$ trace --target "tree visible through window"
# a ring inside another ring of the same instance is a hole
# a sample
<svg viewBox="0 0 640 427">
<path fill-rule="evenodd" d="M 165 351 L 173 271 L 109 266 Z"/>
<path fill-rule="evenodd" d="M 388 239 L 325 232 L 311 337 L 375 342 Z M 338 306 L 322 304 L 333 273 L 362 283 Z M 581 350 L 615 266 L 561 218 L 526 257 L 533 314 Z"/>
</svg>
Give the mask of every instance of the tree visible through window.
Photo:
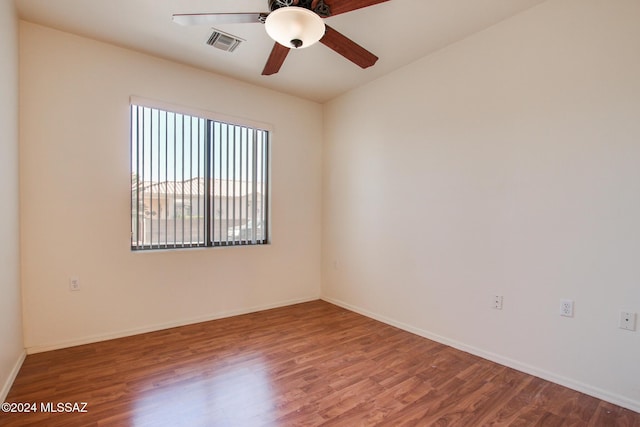
<svg viewBox="0 0 640 427">
<path fill-rule="evenodd" d="M 132 203 L 131 246 L 133 250 L 260 244 L 268 243 L 268 157 L 269 131 L 202 117 L 131 104 L 131 199 Z"/>
</svg>

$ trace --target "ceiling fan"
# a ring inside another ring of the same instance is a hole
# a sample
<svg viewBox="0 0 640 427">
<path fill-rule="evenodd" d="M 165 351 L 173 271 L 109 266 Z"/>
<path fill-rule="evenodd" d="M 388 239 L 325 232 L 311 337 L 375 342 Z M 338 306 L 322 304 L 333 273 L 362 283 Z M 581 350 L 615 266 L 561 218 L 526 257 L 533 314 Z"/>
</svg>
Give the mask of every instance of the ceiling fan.
<svg viewBox="0 0 640 427">
<path fill-rule="evenodd" d="M 367 68 L 375 64 L 379 58 L 344 35 L 324 23 L 323 18 L 337 15 L 388 1 L 390 0 L 268 0 L 269 12 L 243 13 L 217 13 L 173 14 L 173 21 L 182 25 L 212 25 L 238 23 L 263 23 L 269 36 L 276 41 L 263 70 L 261 75 L 272 75 L 279 71 L 290 50 L 309 47 L 318 41 L 362 68 Z"/>
</svg>

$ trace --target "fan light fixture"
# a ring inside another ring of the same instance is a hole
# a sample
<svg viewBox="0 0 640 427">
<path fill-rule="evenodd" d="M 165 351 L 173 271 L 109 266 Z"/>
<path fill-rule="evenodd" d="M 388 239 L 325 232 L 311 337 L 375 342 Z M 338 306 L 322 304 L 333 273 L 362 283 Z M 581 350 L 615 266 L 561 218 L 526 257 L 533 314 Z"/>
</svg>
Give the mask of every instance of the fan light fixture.
<svg viewBox="0 0 640 427">
<path fill-rule="evenodd" d="M 279 8 L 269 14 L 266 19 L 265 24 L 266 31 L 270 37 L 278 43 L 288 48 L 306 48 L 318 42 L 325 35 L 325 25 L 323 19 L 318 15 L 310 10 L 301 7 L 293 6 Z"/>
</svg>

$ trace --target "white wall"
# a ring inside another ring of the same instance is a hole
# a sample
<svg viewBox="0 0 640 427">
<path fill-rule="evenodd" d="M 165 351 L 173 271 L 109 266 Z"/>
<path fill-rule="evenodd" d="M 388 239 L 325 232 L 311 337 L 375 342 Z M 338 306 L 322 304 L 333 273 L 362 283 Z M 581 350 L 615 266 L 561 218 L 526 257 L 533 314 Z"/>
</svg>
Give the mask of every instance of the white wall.
<svg viewBox="0 0 640 427">
<path fill-rule="evenodd" d="M 0 139 L 0 198 L 1 202 L 0 217 L 0 402 L 3 401 L 24 357 L 24 348 L 22 334 L 22 319 L 20 290 L 19 209 L 18 155 L 18 24 L 17 15 L 12 1 L 1 0 L 0 5 L 0 94 L 0 128 L 2 132 Z"/>
<path fill-rule="evenodd" d="M 640 411 L 640 333 L 617 329 L 620 308 L 640 312 L 640 4 L 633 0 L 551 0 L 335 100 L 326 105 L 323 192 L 323 295 L 326 299 L 486 357 Z M 575 299 L 575 317 L 559 317 L 560 298 Z M 490 308 L 493 294 L 504 295 L 503 311 Z"/>
<path fill-rule="evenodd" d="M 318 298 L 320 287 L 320 259 L 322 110 L 320 105 L 131 51 L 24 22 L 20 22 L 21 204 L 25 346 L 31 352 L 59 347 Z M 274 125 L 272 152 L 272 244 L 267 246 L 134 253 L 129 250 L 130 234 L 129 98 L 130 94 Z M 68 279 L 77 275 L 82 286 L 79 292 L 69 292 Z"/>
</svg>

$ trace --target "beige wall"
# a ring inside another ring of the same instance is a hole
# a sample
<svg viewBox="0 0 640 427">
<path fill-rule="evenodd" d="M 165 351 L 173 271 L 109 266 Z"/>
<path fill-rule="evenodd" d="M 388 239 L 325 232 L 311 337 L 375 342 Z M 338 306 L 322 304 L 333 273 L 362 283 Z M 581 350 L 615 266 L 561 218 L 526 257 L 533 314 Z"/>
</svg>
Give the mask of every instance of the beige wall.
<svg viewBox="0 0 640 427">
<path fill-rule="evenodd" d="M 0 402 L 3 401 L 24 356 L 20 291 L 19 234 L 18 129 L 18 23 L 13 1 L 0 1 L 0 94 L 0 128 L 2 132 L 0 139 L 0 214 Z"/>
<path fill-rule="evenodd" d="M 618 330 L 619 309 L 640 312 L 640 2 L 633 0 L 551 0 L 326 104 L 323 188 L 323 295 L 329 300 L 483 356 L 640 411 L 640 332 Z M 575 299 L 575 317 L 559 317 L 560 298 Z M 504 295 L 504 310 L 491 309 L 492 295 Z"/>
<path fill-rule="evenodd" d="M 26 348 L 31 352 L 96 340 L 317 298 L 320 290 L 320 258 L 322 106 L 156 58 L 21 21 L 20 27 L 21 177 L 22 260 Z M 130 252 L 129 96 L 133 95 L 273 125 L 272 152 L 272 244 L 267 246 L 137 253 Z M 68 279 L 77 275 L 82 286 L 79 292 L 69 292 Z"/>
</svg>

